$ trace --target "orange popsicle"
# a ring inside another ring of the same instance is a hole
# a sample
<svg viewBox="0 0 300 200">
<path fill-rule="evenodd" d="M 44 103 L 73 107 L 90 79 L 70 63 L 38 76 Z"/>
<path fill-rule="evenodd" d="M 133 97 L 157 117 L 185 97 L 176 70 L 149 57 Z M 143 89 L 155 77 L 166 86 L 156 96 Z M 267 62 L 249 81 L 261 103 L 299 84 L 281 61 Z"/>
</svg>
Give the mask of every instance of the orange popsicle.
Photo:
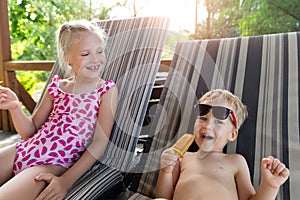
<svg viewBox="0 0 300 200">
<path fill-rule="evenodd" d="M 193 134 L 185 133 L 184 135 L 180 137 L 172 147 L 172 148 L 180 157 L 184 157 L 184 155 L 185 153 L 193 142 L 194 140 L 194 136 Z"/>
</svg>

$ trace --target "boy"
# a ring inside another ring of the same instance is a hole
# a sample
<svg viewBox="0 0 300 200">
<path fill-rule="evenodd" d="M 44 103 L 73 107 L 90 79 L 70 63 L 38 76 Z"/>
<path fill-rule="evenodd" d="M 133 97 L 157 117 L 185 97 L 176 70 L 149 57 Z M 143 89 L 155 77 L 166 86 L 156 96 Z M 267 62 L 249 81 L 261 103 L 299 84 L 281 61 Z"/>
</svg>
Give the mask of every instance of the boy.
<svg viewBox="0 0 300 200">
<path fill-rule="evenodd" d="M 234 141 L 238 135 L 238 130 L 247 116 L 247 109 L 240 99 L 228 91 L 219 89 L 210 91 L 201 97 L 197 106 L 199 112 L 194 127 L 195 141 L 199 148 L 198 152 L 187 152 L 182 159 L 170 148 L 166 149 L 161 156 L 161 168 L 156 189 L 156 197 L 170 199 L 206 199 L 213 200 L 226 199 L 230 200 L 259 199 L 275 199 L 277 195 L 279 188 L 289 177 L 289 171 L 283 163 L 271 156 L 263 159 L 261 164 L 262 180 L 256 193 L 250 179 L 250 173 L 245 158 L 237 154 L 223 154 L 223 147 L 230 141 Z"/>
</svg>

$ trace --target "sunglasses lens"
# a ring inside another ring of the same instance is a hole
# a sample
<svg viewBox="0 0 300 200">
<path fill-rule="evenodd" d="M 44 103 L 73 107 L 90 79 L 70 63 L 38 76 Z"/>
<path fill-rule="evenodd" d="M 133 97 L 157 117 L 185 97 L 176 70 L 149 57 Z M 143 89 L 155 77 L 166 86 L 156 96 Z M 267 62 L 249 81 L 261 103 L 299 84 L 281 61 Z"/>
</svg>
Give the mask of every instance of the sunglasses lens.
<svg viewBox="0 0 300 200">
<path fill-rule="evenodd" d="M 214 117 L 220 120 L 226 120 L 230 113 L 231 114 L 233 119 L 232 120 L 235 127 L 237 127 L 237 123 L 236 118 L 232 110 L 229 109 L 225 107 L 219 106 L 212 106 L 204 104 L 199 104 L 194 107 L 197 108 L 199 112 L 198 116 L 199 115 L 200 116 L 207 115 L 205 114 L 209 113 L 210 109 L 212 109 L 212 113 Z"/>
<path fill-rule="evenodd" d="M 199 115 L 201 116 L 205 115 L 210 111 L 211 107 L 211 106 L 203 104 L 199 104 L 198 106 L 199 110 Z"/>
<path fill-rule="evenodd" d="M 224 120 L 228 117 L 230 110 L 224 107 L 213 107 L 212 109 L 214 117 L 221 120 Z"/>
</svg>

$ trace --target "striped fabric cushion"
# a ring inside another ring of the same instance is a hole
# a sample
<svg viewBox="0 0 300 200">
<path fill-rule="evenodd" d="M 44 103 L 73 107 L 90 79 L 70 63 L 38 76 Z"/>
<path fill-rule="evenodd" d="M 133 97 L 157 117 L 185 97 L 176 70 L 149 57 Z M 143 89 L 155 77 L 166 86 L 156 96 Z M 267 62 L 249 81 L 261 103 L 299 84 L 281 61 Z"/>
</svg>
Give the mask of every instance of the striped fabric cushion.
<svg viewBox="0 0 300 200">
<path fill-rule="evenodd" d="M 118 89 L 119 101 L 115 117 L 115 121 L 111 136 L 110 141 L 105 152 L 93 169 L 99 169 L 85 175 L 84 179 L 78 182 L 74 188 L 72 188 L 67 199 L 92 199 L 99 195 L 116 182 L 122 180 L 121 171 L 128 171 L 132 166 L 131 164 L 134 156 L 138 138 L 142 127 L 142 123 L 145 116 L 148 102 L 150 98 L 151 92 L 160 63 L 162 53 L 168 30 L 169 22 L 169 18 L 165 17 L 140 17 L 136 18 L 109 20 L 103 20 L 96 23 L 105 30 L 107 35 L 106 58 L 106 65 L 103 73 L 102 78 L 106 80 L 111 79 L 115 81 Z M 54 74 L 63 74 L 56 63 L 50 75 L 50 77 Z M 102 167 L 101 163 L 108 167 Z"/>
<path fill-rule="evenodd" d="M 111 168 L 104 165 L 99 162 L 95 164 L 91 170 L 84 174 L 75 184 L 72 188 L 71 193 L 70 191 L 66 199 L 72 199 L 76 200 L 81 199 L 96 199 L 100 196 L 118 183 L 122 181 L 123 177 L 120 173 L 120 171 Z"/>
<path fill-rule="evenodd" d="M 280 189 L 277 199 L 298 199 L 300 195 L 299 187 L 300 183 L 299 106 L 299 83 L 300 33 L 283 33 L 262 36 L 195 41 L 179 43 L 176 48 L 168 78 L 161 96 L 160 103 L 156 111 L 156 120 L 153 124 L 153 140 L 148 142 L 149 151 L 143 173 L 137 191 L 141 194 L 154 198 L 154 191 L 158 174 L 160 153 L 166 148 L 171 146 L 179 136 L 186 132 L 193 132 L 195 117 L 192 108 L 202 94 L 211 89 L 218 88 L 228 89 L 241 98 L 244 103 L 248 106 L 249 116 L 245 123 L 240 129 L 238 138 L 234 143 L 230 143 L 225 150 L 229 153 L 240 153 L 247 159 L 253 183 L 256 189 L 260 181 L 260 165 L 262 157 L 273 155 L 283 161 L 290 169 L 291 174 L 289 179 Z M 133 199 L 144 199 L 135 195 Z"/>
<path fill-rule="evenodd" d="M 139 134 L 140 134 L 148 103 L 160 63 L 162 53 L 168 30 L 169 22 L 169 18 L 161 17 L 141 17 L 127 19 L 102 21 L 97 24 L 105 29 L 109 37 L 107 41 L 106 58 L 107 58 L 106 65 L 103 75 L 104 79 L 111 79 L 115 81 L 118 88 L 119 98 L 119 102 L 115 118 L 115 122 L 109 144 L 104 155 L 99 161 L 111 167 L 119 169 L 123 171 L 127 171 L 131 169 L 130 165 L 134 156 L 136 146 Z"/>
</svg>

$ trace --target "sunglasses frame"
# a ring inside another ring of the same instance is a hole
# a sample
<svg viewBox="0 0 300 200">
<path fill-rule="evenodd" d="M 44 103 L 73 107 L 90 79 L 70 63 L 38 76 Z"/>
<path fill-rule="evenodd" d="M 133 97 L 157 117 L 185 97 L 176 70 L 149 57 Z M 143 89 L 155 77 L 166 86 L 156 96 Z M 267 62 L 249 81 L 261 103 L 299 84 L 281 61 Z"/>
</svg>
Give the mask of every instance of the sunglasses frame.
<svg viewBox="0 0 300 200">
<path fill-rule="evenodd" d="M 228 118 L 229 115 L 231 115 L 232 121 L 235 128 L 237 128 L 237 121 L 234 113 L 231 109 L 221 106 L 214 106 L 206 104 L 197 103 L 194 107 L 195 109 L 198 108 L 199 112 L 200 115 L 200 110 L 199 106 L 202 105 L 203 105 L 209 108 L 207 113 L 203 114 L 205 115 L 210 112 L 211 109 L 212 111 L 212 113 L 215 118 L 220 120 L 224 120 Z M 216 109 L 217 108 L 221 108 L 226 110 L 228 114 L 227 114 L 226 118 L 223 119 L 221 118 L 216 117 L 215 114 L 214 109 Z"/>
</svg>

